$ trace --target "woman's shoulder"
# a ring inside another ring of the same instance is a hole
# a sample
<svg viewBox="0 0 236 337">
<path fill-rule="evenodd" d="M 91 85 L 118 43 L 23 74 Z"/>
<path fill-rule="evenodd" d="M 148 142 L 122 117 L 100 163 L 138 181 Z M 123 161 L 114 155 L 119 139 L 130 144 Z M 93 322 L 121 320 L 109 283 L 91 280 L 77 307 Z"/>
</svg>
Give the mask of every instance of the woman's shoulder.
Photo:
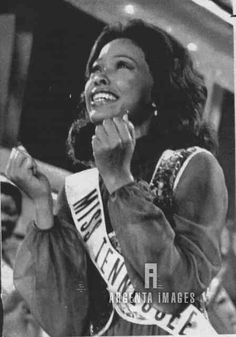
<svg viewBox="0 0 236 337">
<path fill-rule="evenodd" d="M 153 183 L 162 181 L 171 186 L 169 186 L 171 190 L 175 190 L 181 179 L 185 175 L 189 176 L 194 175 L 194 176 L 198 175 L 199 171 L 204 171 L 204 176 L 210 175 L 212 172 L 212 170 L 216 170 L 222 171 L 218 162 L 212 153 L 205 149 L 195 146 L 193 147 L 185 148 L 173 150 L 172 149 L 168 149 L 163 152 L 158 161 L 152 178 Z"/>
<path fill-rule="evenodd" d="M 176 161 L 180 161 L 186 165 L 191 159 L 197 155 L 201 157 L 210 158 L 215 158 L 215 156 L 208 150 L 204 148 L 197 146 L 192 146 L 190 147 L 174 149 L 167 149 L 163 151 L 160 157 L 159 161 L 172 161 L 170 162 Z"/>
<path fill-rule="evenodd" d="M 223 171 L 214 155 L 205 149 L 195 146 L 191 147 L 178 149 L 168 149 L 163 152 L 158 161 L 151 180 L 151 188 L 158 197 L 158 204 L 162 199 L 162 203 L 166 204 L 168 200 L 172 200 L 173 196 L 177 196 L 178 198 L 185 198 L 189 191 L 194 191 L 195 192 L 206 189 L 208 185 L 214 188 L 215 183 L 222 185 L 222 189 L 225 188 Z"/>
<path fill-rule="evenodd" d="M 191 148 L 176 150 L 174 151 L 176 156 L 182 159 L 182 163 L 181 167 L 178 171 L 175 181 L 174 185 L 174 189 L 176 189 L 181 180 L 188 177 L 192 180 L 193 179 L 201 181 L 205 183 L 219 179 L 224 181 L 224 175 L 223 170 L 215 156 L 209 151 L 203 148 L 199 147 L 191 147 Z"/>
<path fill-rule="evenodd" d="M 194 204 L 197 211 L 205 207 L 206 207 L 222 214 L 226 212 L 228 196 L 223 170 L 215 156 L 205 149 L 197 148 L 198 149 L 188 157 L 178 174 L 175 180 L 174 187 L 174 194 L 176 202 L 184 208 L 186 207 L 191 208 Z"/>
<path fill-rule="evenodd" d="M 205 183 L 215 179 L 217 177 L 224 180 L 224 176 L 223 171 L 218 161 L 214 155 L 209 151 L 201 147 L 195 146 L 196 147 L 191 147 L 184 149 L 174 150 L 172 156 L 176 158 L 177 164 L 177 171 L 174 183 L 173 190 L 175 190 L 182 179 L 189 177 L 190 180 L 194 180 L 193 179 L 201 181 Z"/>
</svg>

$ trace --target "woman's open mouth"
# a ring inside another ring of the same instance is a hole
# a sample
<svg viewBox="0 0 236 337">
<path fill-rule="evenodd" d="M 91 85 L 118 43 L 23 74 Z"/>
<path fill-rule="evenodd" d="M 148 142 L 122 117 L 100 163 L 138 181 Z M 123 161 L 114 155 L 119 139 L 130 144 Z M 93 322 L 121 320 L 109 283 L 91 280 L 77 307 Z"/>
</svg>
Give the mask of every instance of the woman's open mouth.
<svg viewBox="0 0 236 337">
<path fill-rule="evenodd" d="M 109 104 L 114 102 L 118 100 L 118 97 L 113 93 L 105 91 L 100 91 L 93 94 L 92 93 L 91 100 L 91 104 L 92 106 L 96 106 L 100 105 Z"/>
</svg>

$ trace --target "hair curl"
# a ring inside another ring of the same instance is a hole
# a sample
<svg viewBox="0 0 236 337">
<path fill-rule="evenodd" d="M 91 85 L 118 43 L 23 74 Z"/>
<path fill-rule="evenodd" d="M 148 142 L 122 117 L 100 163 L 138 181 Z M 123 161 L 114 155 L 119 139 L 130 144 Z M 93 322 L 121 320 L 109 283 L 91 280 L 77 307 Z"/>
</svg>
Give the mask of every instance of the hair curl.
<svg viewBox="0 0 236 337">
<path fill-rule="evenodd" d="M 95 42 L 89 57 L 87 64 L 85 76 L 88 79 L 93 64 L 103 47 L 112 40 L 120 38 L 127 38 L 133 41 L 136 45 L 142 49 L 154 80 L 152 92 L 152 100 L 155 102 L 158 109 L 158 118 L 152 118 L 150 129 L 150 136 L 157 140 L 161 138 L 168 148 L 175 149 L 198 145 L 216 153 L 217 143 L 215 134 L 203 120 L 203 112 L 207 96 L 207 90 L 202 77 L 194 67 L 192 59 L 187 49 L 182 46 L 177 40 L 161 29 L 152 25 L 146 23 L 141 20 L 131 20 L 125 25 L 121 24 L 106 26 Z M 87 120 L 85 106 L 84 98 L 82 93 L 79 114 L 80 118 Z M 69 137 L 69 143 L 73 146 L 78 145 L 74 137 Z M 80 122 L 75 122 L 73 127 L 77 129 Z M 78 159 L 79 152 L 75 155 Z"/>
</svg>

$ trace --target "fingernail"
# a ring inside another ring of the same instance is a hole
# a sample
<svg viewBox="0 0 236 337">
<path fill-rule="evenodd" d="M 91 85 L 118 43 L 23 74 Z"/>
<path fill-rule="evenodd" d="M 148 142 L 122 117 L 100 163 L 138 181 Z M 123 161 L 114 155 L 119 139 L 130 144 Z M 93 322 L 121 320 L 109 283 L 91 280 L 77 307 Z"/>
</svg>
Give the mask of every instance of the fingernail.
<svg viewBox="0 0 236 337">
<path fill-rule="evenodd" d="M 128 117 L 127 113 L 123 115 L 123 120 L 127 122 L 128 121 Z"/>
<path fill-rule="evenodd" d="M 17 148 L 13 147 L 10 153 L 10 155 L 9 160 L 11 157 L 12 159 L 15 154 L 16 150 L 16 149 Z"/>
</svg>

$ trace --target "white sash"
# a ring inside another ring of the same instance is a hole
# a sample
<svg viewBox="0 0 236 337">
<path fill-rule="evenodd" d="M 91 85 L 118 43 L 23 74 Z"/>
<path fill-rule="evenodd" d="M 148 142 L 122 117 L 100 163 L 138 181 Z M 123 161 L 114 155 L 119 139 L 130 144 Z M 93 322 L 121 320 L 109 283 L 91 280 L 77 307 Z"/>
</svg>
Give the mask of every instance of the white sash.
<svg viewBox="0 0 236 337">
<path fill-rule="evenodd" d="M 66 178 L 66 194 L 73 218 L 74 222 L 86 249 L 92 261 L 106 283 L 111 296 L 117 293 L 121 293 L 133 294 L 135 290 L 130 281 L 126 268 L 123 257 L 112 245 L 107 234 L 102 200 L 99 185 L 99 174 L 97 169 L 93 168 L 82 172 L 77 173 Z M 197 308 L 191 304 L 176 318 L 159 310 L 152 305 L 143 301 L 134 304 L 129 302 L 125 303 L 113 301 L 114 308 L 120 317 L 130 322 L 145 325 L 156 325 L 163 329 L 172 335 L 176 336 L 182 333 L 193 336 L 217 336 L 217 334 L 209 322 Z"/>
</svg>

